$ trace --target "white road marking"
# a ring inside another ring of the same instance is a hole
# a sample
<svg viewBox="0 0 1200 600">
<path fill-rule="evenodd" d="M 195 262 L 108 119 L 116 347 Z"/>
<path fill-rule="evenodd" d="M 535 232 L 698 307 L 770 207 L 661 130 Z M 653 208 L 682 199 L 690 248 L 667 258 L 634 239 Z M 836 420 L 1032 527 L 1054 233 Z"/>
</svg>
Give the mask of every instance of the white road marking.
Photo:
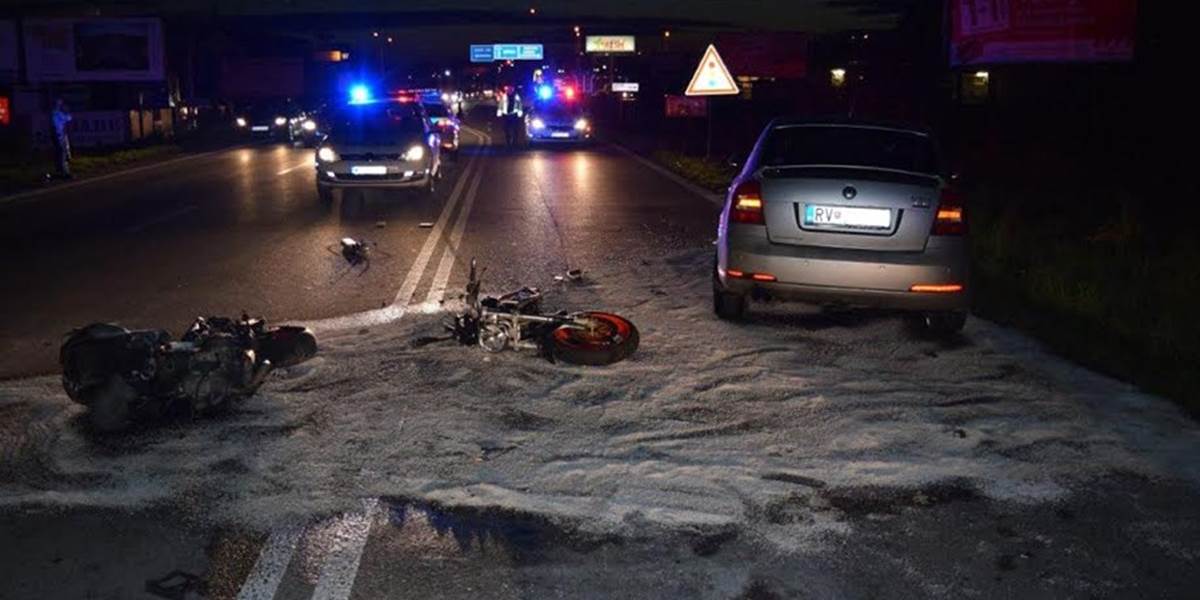
<svg viewBox="0 0 1200 600">
<path fill-rule="evenodd" d="M 183 162 L 200 159 L 227 152 L 231 152 L 245 148 L 247 144 L 197 154 L 189 155 L 97 176 L 15 194 L 0 198 L 0 204 L 11 203 L 53 193 L 146 171 L 164 167 Z"/>
<path fill-rule="evenodd" d="M 446 207 L 435 224 L 394 300 L 393 305 L 406 306 L 410 303 L 421 280 L 453 211 L 482 153 L 473 156 L 459 180 Z M 490 144 L 491 138 L 487 135 L 472 129 L 467 129 L 473 133 Z"/>
<path fill-rule="evenodd" d="M 624 153 L 638 162 L 680 185 L 689 191 L 711 203 L 721 206 L 726 202 L 724 196 L 701 187 L 664 167 L 649 160 L 618 144 L 612 144 L 615 148 Z"/>
<path fill-rule="evenodd" d="M 452 271 L 468 218 L 474 203 L 481 182 L 484 168 L 479 168 L 476 173 L 474 181 L 469 190 L 443 254 L 426 299 L 427 303 L 435 304 L 441 302 L 444 298 L 447 285 Z"/>
<path fill-rule="evenodd" d="M 277 530 L 271 534 L 259 557 L 237 596 L 237 600 L 271 600 L 277 591 L 291 559 L 303 530 L 299 527 L 288 527 Z"/>
<path fill-rule="evenodd" d="M 282 176 L 302 168 L 308 167 L 315 168 L 313 160 L 310 159 L 300 164 L 287 168 L 276 173 L 277 176 Z"/>
<path fill-rule="evenodd" d="M 130 234 L 135 234 L 155 225 L 160 224 L 196 210 L 198 208 L 193 205 L 186 205 L 178 208 L 174 210 L 130 226 L 125 229 L 125 233 Z"/>
<path fill-rule="evenodd" d="M 339 532 L 339 546 L 325 559 L 311 600 L 346 600 L 350 596 L 362 556 L 379 503 L 378 499 L 373 498 L 364 501 L 363 514 L 347 515 L 341 524 L 343 528 Z"/>
<path fill-rule="evenodd" d="M 302 324 L 319 333 L 365 327 L 395 321 L 403 317 L 421 280 L 435 249 L 463 191 L 475 170 L 482 151 L 469 160 L 437 222 L 429 232 L 428 237 L 392 303 L 380 309 L 314 321 L 307 321 Z M 491 136 L 470 128 L 464 128 L 484 142 L 482 150 L 491 145 Z"/>
</svg>

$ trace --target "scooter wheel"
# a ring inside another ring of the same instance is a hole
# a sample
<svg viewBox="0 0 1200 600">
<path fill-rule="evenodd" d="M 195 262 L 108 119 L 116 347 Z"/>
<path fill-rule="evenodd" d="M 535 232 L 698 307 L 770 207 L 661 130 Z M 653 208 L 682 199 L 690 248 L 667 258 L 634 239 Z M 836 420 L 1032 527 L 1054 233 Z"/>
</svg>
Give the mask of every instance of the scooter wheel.
<svg viewBox="0 0 1200 600">
<path fill-rule="evenodd" d="M 600 312 L 592 312 L 579 315 L 579 320 L 589 322 L 589 327 L 584 328 L 568 326 L 560 327 L 552 332 L 551 340 L 555 358 L 567 363 L 591 366 L 601 366 L 617 363 L 629 357 L 637 350 L 640 340 L 639 332 L 633 323 L 618 315 Z"/>
</svg>

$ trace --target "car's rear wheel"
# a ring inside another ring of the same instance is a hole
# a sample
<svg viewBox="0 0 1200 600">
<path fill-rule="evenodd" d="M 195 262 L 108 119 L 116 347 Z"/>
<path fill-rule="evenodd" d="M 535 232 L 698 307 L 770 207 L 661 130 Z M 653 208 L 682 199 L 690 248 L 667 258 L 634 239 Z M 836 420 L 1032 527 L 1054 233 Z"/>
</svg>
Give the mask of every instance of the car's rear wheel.
<svg viewBox="0 0 1200 600">
<path fill-rule="evenodd" d="M 737 321 L 744 318 L 747 308 L 748 301 L 745 295 L 724 290 L 714 267 L 713 276 L 713 304 L 714 312 L 720 320 Z"/>
<path fill-rule="evenodd" d="M 929 332 L 940 336 L 947 336 L 956 334 L 962 331 L 965 325 L 967 318 L 967 313 L 964 311 L 947 311 L 943 312 L 938 312 L 928 313 L 924 315 L 924 325 Z"/>
</svg>

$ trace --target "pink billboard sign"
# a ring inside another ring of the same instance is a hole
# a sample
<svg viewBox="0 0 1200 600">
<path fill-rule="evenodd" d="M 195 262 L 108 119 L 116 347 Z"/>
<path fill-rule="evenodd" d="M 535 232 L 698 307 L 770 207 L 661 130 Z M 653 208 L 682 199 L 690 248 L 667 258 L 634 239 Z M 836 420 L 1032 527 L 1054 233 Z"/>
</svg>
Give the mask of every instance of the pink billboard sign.
<svg viewBox="0 0 1200 600">
<path fill-rule="evenodd" d="M 1136 30 L 1136 0 L 950 0 L 950 57 L 952 65 L 957 66 L 1028 62 L 1125 62 L 1133 59 Z"/>
</svg>

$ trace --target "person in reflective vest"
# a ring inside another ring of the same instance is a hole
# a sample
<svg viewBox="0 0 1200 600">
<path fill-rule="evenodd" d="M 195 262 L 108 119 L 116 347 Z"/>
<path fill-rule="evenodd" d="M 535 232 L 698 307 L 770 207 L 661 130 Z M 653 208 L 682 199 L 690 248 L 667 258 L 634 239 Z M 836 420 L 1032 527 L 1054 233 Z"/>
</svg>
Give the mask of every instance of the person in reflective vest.
<svg viewBox="0 0 1200 600">
<path fill-rule="evenodd" d="M 514 89 L 500 94 L 497 103 L 497 116 L 503 119 L 504 124 L 506 144 L 510 147 L 514 146 L 518 143 L 523 116 L 523 103 L 519 92 Z"/>
</svg>

